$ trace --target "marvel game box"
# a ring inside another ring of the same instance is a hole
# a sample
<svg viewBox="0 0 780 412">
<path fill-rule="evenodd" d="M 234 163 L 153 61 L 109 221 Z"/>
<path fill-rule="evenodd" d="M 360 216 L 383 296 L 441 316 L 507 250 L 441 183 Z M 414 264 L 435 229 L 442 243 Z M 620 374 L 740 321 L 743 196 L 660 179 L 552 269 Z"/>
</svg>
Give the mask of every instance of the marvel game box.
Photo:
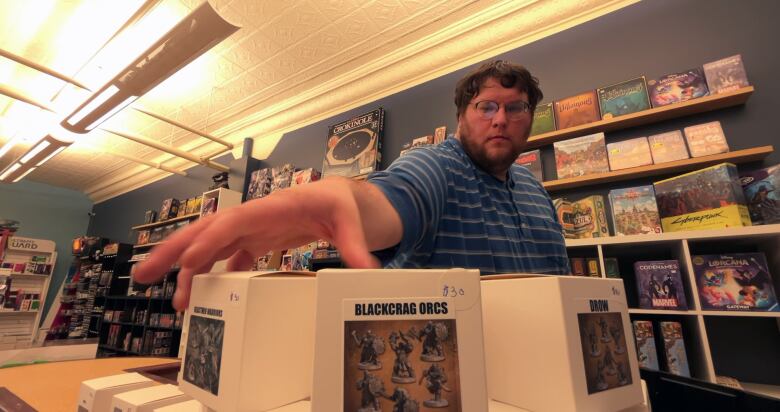
<svg viewBox="0 0 780 412">
<path fill-rule="evenodd" d="M 780 165 L 776 165 L 753 172 L 742 174 L 740 180 L 747 202 L 753 224 L 767 224 L 780 223 Z"/>
<path fill-rule="evenodd" d="M 557 178 L 561 179 L 605 172 L 609 172 L 609 165 L 605 142 L 605 136 L 603 132 L 593 134 L 554 143 L 554 149 L 556 161 Z"/>
<path fill-rule="evenodd" d="M 546 133 L 556 130 L 555 114 L 554 113 L 553 103 L 539 104 L 535 109 L 530 136 Z"/>
<path fill-rule="evenodd" d="M 559 130 L 597 121 L 601 119 L 598 101 L 598 97 L 595 90 L 591 90 L 586 92 L 554 102 L 554 114 L 556 121 Z"/>
<path fill-rule="evenodd" d="M 719 94 L 737 90 L 741 88 L 749 86 L 749 84 L 740 54 L 729 57 L 705 64 L 703 67 L 706 77 L 708 86 L 711 94 Z"/>
<path fill-rule="evenodd" d="M 614 230 L 616 236 L 658 233 L 662 232 L 660 217 L 656 203 L 656 198 L 652 185 L 641 186 L 622 189 L 611 190 L 608 195 L 612 211 L 612 218 Z"/>
<path fill-rule="evenodd" d="M 652 322 L 645 320 L 633 320 L 634 333 L 637 351 L 639 367 L 641 367 L 653 370 L 659 370 L 657 349 L 656 348 Z"/>
<path fill-rule="evenodd" d="M 678 130 L 671 131 L 649 136 L 648 141 L 654 164 L 658 164 L 668 162 L 686 159 L 690 158 L 682 132 Z"/>
<path fill-rule="evenodd" d="M 739 183 L 736 166 L 728 162 L 653 183 L 663 231 L 666 232 L 689 230 L 721 228 L 737 226 L 750 226 L 751 222 L 744 195 Z"/>
<path fill-rule="evenodd" d="M 636 277 L 639 300 L 639 307 L 644 309 L 687 310 L 687 303 L 681 278 L 679 262 L 675 260 L 665 260 L 661 261 L 638 261 L 633 264 Z"/>
<path fill-rule="evenodd" d="M 597 89 L 602 119 L 608 119 L 645 110 L 651 108 L 647 91 L 646 81 L 644 75 L 640 77 L 622 82 L 617 84 Z"/>
<path fill-rule="evenodd" d="M 635 138 L 607 144 L 607 151 L 609 160 L 610 170 L 618 170 L 654 164 L 647 138 L 645 137 Z"/>
<path fill-rule="evenodd" d="M 691 157 L 698 157 L 729 152 L 729 148 L 723 130 L 719 121 L 711 122 L 685 127 L 684 132 Z"/>
<path fill-rule="evenodd" d="M 381 142 L 383 134 L 384 116 L 384 108 L 379 108 L 343 122 L 338 123 L 329 127 L 325 158 L 323 162 L 322 175 L 325 177 L 333 175 L 348 177 L 356 177 L 365 175 L 374 171 L 380 159 Z"/>
<path fill-rule="evenodd" d="M 519 155 L 515 161 L 515 163 L 528 169 L 536 178 L 539 182 L 543 182 L 543 171 L 541 157 L 541 153 L 539 149 L 526 152 Z"/>
<path fill-rule="evenodd" d="M 653 107 L 658 107 L 702 97 L 708 95 L 709 91 L 706 82 L 705 76 L 701 68 L 694 68 L 682 72 L 669 74 L 663 76 L 657 79 L 649 80 L 647 84 L 649 92 L 649 96 Z"/>
<path fill-rule="evenodd" d="M 777 298 L 774 290 L 773 281 L 767 265 L 764 253 L 735 253 L 733 254 L 692 256 L 693 267 L 698 287 L 702 309 L 707 310 L 740 311 L 779 311 Z"/>
</svg>

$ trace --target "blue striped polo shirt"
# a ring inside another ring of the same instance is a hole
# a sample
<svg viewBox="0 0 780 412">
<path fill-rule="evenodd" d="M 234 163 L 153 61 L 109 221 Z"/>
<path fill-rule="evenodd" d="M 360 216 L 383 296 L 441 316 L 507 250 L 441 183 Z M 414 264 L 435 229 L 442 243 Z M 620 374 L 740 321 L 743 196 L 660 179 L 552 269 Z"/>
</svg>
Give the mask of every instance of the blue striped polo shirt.
<svg viewBox="0 0 780 412">
<path fill-rule="evenodd" d="M 512 164 L 507 182 L 502 182 L 475 165 L 465 152 L 459 140 L 451 137 L 438 145 L 415 149 L 395 161 L 387 170 L 374 173 L 367 179 L 382 191 L 399 214 L 403 225 L 403 235 L 399 245 L 389 251 L 377 253 L 386 268 L 447 268 L 460 267 L 480 270 L 482 274 L 521 273 L 569 274 L 569 264 L 561 227 L 557 220 L 554 207 L 548 194 L 528 170 L 518 165 Z"/>
</svg>

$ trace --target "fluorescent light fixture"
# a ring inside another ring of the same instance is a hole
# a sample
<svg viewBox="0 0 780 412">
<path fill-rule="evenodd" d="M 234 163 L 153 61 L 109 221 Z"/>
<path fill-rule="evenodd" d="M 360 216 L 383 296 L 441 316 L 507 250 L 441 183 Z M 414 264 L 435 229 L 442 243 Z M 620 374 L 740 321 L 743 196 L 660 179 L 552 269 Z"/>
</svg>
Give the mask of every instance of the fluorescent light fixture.
<svg viewBox="0 0 780 412">
<path fill-rule="evenodd" d="M 34 167 L 27 169 L 24 173 L 17 177 L 11 182 L 14 183 L 15 183 L 21 180 L 25 177 L 30 173 L 36 169 L 36 167 Z"/>
<path fill-rule="evenodd" d="M 3 181 L 9 176 L 19 169 L 22 165 L 19 163 L 15 162 L 3 172 L 0 175 L 0 181 Z"/>
<path fill-rule="evenodd" d="M 116 76 L 66 118 L 61 124 L 64 128 L 76 133 L 86 133 L 106 120 L 132 101 L 147 92 L 239 29 L 221 18 L 207 2 L 203 2 Z M 115 88 L 119 90 L 111 94 L 110 89 Z M 103 97 L 105 92 L 109 93 L 108 97 Z"/>
<path fill-rule="evenodd" d="M 0 158 L 1 158 L 11 150 L 18 142 L 22 140 L 22 139 L 18 137 L 14 137 L 6 142 L 0 149 Z"/>
<path fill-rule="evenodd" d="M 36 156 L 49 146 L 52 144 L 44 139 L 39 142 L 30 150 L 19 160 L 22 163 L 27 163 L 28 161 Z"/>
<path fill-rule="evenodd" d="M 36 165 L 37 168 L 58 154 L 66 148 L 68 146 L 62 146 L 57 149 L 42 160 L 37 164 Z"/>
</svg>

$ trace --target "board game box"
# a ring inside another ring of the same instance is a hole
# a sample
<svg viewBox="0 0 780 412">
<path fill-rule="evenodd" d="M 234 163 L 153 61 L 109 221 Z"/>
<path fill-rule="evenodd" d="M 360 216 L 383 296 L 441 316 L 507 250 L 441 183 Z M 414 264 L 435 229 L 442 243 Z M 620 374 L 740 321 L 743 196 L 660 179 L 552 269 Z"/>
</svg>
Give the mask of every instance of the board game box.
<svg viewBox="0 0 780 412">
<path fill-rule="evenodd" d="M 543 171 L 541 157 L 541 153 L 539 149 L 526 152 L 519 155 L 515 161 L 515 163 L 528 169 L 536 178 L 539 182 L 543 182 Z"/>
<path fill-rule="evenodd" d="M 649 136 L 648 141 L 654 164 L 658 164 L 673 161 L 686 159 L 690 158 L 682 132 L 678 129 L 673 131 L 667 132 Z"/>
<path fill-rule="evenodd" d="M 617 258 L 604 258 L 605 274 L 607 278 L 621 279 L 619 268 L 619 264 Z"/>
<path fill-rule="evenodd" d="M 682 72 L 669 74 L 663 76 L 657 79 L 649 80 L 647 84 L 651 103 L 653 107 L 658 107 L 702 97 L 708 95 L 709 91 L 706 82 L 705 76 L 701 68 L 694 68 Z"/>
<path fill-rule="evenodd" d="M 659 261 L 638 261 L 633 264 L 636 277 L 639 302 L 639 307 L 645 309 L 680 310 L 687 310 L 687 303 L 681 278 L 679 262 L 675 260 L 663 260 Z"/>
<path fill-rule="evenodd" d="M 293 175 L 295 171 L 295 167 L 291 164 L 284 164 L 284 165 L 272 168 L 272 177 L 271 192 L 278 190 L 284 189 L 290 187 Z"/>
<path fill-rule="evenodd" d="M 740 176 L 740 180 L 746 199 L 750 213 L 751 220 L 753 224 L 767 224 L 780 223 L 780 164 L 753 172 L 745 173 Z"/>
<path fill-rule="evenodd" d="M 572 203 L 572 212 L 574 223 L 575 238 L 585 238 L 608 237 L 609 233 L 603 196 L 599 195 L 594 195 L 582 199 Z"/>
<path fill-rule="evenodd" d="M 270 194 L 273 181 L 273 176 L 270 168 L 264 168 L 252 172 L 249 185 L 247 191 L 247 200 L 263 197 Z"/>
<path fill-rule="evenodd" d="M 740 53 L 723 59 L 708 63 L 703 66 L 704 72 L 706 76 L 708 88 L 711 94 L 719 94 L 737 90 L 741 88 L 749 86 L 749 84 Z"/>
<path fill-rule="evenodd" d="M 662 232 L 660 217 L 656 203 L 656 198 L 652 185 L 642 186 L 611 190 L 608 195 L 612 211 L 612 219 L 614 230 L 616 236 L 658 233 Z"/>
<path fill-rule="evenodd" d="M 556 121 L 558 130 L 572 127 L 597 121 L 601 119 L 598 101 L 598 97 L 595 90 L 591 90 L 586 92 L 554 102 L 554 114 Z"/>
<path fill-rule="evenodd" d="M 546 133 L 556 130 L 555 114 L 554 112 L 553 103 L 547 103 L 538 105 L 537 106 L 534 113 L 530 136 Z"/>
<path fill-rule="evenodd" d="M 648 142 L 647 137 L 640 137 L 607 144 L 607 148 L 610 170 L 618 170 L 642 166 L 651 165 L 653 161 Z"/>
<path fill-rule="evenodd" d="M 379 108 L 343 122 L 338 123 L 329 127 L 325 158 L 323 162 L 322 175 L 327 176 L 334 175 L 348 177 L 355 177 L 365 175 L 374 171 L 380 159 L 381 142 L 383 133 L 384 115 L 384 108 Z"/>
<path fill-rule="evenodd" d="M 652 322 L 645 320 L 634 320 L 633 325 L 639 366 L 645 368 L 653 370 L 659 370 L 658 360 L 658 356 L 656 348 Z"/>
<path fill-rule="evenodd" d="M 729 148 L 723 130 L 719 121 L 715 121 L 691 126 L 684 128 L 684 132 L 691 157 L 698 157 L 728 152 Z"/>
<path fill-rule="evenodd" d="M 565 238 L 570 239 L 577 238 L 574 229 L 574 220 L 572 210 L 572 203 L 564 198 L 557 198 L 552 200 L 555 208 L 558 221 L 561 224 L 563 233 Z"/>
<path fill-rule="evenodd" d="M 446 126 L 440 126 L 435 129 L 434 136 L 434 140 L 433 144 L 438 144 L 446 140 L 447 130 Z"/>
<path fill-rule="evenodd" d="M 640 75 L 640 77 L 597 89 L 602 119 L 608 119 L 645 110 L 651 107 L 648 95 L 645 77 Z"/>
<path fill-rule="evenodd" d="M 558 179 L 571 178 L 591 174 L 609 172 L 609 165 L 605 142 L 605 136 L 603 132 L 599 133 L 593 134 L 554 143 L 554 149 L 556 161 L 556 167 Z"/>
<path fill-rule="evenodd" d="M 735 253 L 719 255 L 700 255 L 692 256 L 693 267 L 703 310 L 741 311 L 779 311 L 778 304 L 771 277 L 764 253 Z"/>
<path fill-rule="evenodd" d="M 660 322 L 660 327 L 663 341 L 667 372 L 680 376 L 690 377 L 690 373 L 689 368 L 682 329 L 682 325 L 678 322 Z"/>
<path fill-rule="evenodd" d="M 320 172 L 312 168 L 308 168 L 293 172 L 291 186 L 294 186 L 314 182 L 320 180 Z"/>
<path fill-rule="evenodd" d="M 737 226 L 750 226 L 751 222 L 744 195 L 739 183 L 736 166 L 729 163 L 724 163 L 653 183 L 662 226 L 664 232 L 732 227 Z"/>
</svg>

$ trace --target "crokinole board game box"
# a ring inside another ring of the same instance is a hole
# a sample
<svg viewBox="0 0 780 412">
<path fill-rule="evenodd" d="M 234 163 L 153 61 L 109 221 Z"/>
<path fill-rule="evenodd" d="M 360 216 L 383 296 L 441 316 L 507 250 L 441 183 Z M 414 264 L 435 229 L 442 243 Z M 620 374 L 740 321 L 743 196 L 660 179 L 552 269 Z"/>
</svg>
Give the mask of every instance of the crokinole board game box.
<svg viewBox="0 0 780 412">
<path fill-rule="evenodd" d="M 692 256 L 693 267 L 698 288 L 701 305 L 703 310 L 733 311 L 780 311 L 774 289 L 772 276 L 769 271 L 764 253 L 735 253 L 716 255 L 700 255 Z"/>
<path fill-rule="evenodd" d="M 228 273 L 198 275 L 193 278 L 192 293 L 185 320 L 186 336 L 182 336 L 184 350 L 178 380 L 181 391 L 212 409 L 222 411 L 266 411 L 307 398 L 311 395 L 312 360 L 314 345 L 315 287 L 316 279 L 313 273 L 255 272 L 232 272 Z"/>
<path fill-rule="evenodd" d="M 461 269 L 389 270 L 324 269 L 317 272 L 317 300 L 313 387 L 311 400 L 312 412 L 389 410 L 486 411 L 488 405 L 482 332 L 482 308 L 480 296 L 479 271 Z"/>
<path fill-rule="evenodd" d="M 374 171 L 381 155 L 384 118 L 384 108 L 379 108 L 372 111 L 336 124 L 329 127 L 325 158 L 323 162 L 322 173 L 324 177 L 335 175 L 347 177 L 355 177 L 365 175 Z"/>
<path fill-rule="evenodd" d="M 634 342 L 622 280 L 563 276 L 525 275 L 497 275 L 482 277 L 482 288 L 485 346 L 490 399 L 537 412 L 552 411 L 617 411 L 642 403 L 643 399 Z"/>
</svg>

